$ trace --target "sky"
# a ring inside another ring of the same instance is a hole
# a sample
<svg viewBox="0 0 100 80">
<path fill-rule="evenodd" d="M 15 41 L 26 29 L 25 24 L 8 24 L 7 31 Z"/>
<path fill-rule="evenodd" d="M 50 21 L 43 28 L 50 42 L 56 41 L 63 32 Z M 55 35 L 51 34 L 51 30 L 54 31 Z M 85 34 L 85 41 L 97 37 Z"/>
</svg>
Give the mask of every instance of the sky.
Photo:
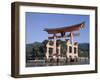
<svg viewBox="0 0 100 80">
<path fill-rule="evenodd" d="M 46 28 L 58 28 L 66 26 L 70 26 L 76 24 L 78 24 L 82 22 L 85 22 L 85 28 L 81 29 L 80 29 L 79 33 L 80 31 L 80 36 L 78 36 L 74 37 L 74 41 L 80 43 L 89 43 L 89 27 L 90 29 L 89 24 L 89 15 L 84 15 L 68 14 L 57 14 L 51 13 L 53 14 L 49 13 L 40 13 L 26 12 L 25 15 L 25 24 L 26 22 L 25 27 L 26 27 L 25 30 L 25 34 L 26 34 L 25 38 L 26 44 L 37 42 L 41 42 L 46 39 L 48 39 L 49 34 L 47 32 L 43 31 L 45 27 Z M 63 38 L 62 40 L 64 40 Z"/>
</svg>

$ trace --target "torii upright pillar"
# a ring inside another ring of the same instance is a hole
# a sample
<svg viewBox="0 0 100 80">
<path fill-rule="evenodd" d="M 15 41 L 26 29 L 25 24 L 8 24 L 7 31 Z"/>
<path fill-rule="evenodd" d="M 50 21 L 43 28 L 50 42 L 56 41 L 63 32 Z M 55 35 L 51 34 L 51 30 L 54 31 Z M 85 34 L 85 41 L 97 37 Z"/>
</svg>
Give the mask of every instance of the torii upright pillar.
<svg viewBox="0 0 100 80">
<path fill-rule="evenodd" d="M 54 34 L 54 39 L 53 43 L 54 41 L 53 48 L 53 54 L 52 55 L 55 60 L 56 56 L 55 58 L 56 50 L 56 34 Z"/>
<path fill-rule="evenodd" d="M 72 49 L 72 60 L 74 57 L 74 43 L 73 36 L 73 32 L 69 33 L 71 34 L 70 41 L 71 39 Z"/>
</svg>

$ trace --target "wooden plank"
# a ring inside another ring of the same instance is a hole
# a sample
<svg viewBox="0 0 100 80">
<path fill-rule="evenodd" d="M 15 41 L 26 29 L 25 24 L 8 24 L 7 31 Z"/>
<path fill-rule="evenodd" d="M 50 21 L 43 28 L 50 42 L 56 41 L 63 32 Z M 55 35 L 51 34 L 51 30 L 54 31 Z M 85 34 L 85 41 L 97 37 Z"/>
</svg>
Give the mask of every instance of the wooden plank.
<svg viewBox="0 0 100 80">
<path fill-rule="evenodd" d="M 71 37 L 71 35 L 69 34 L 62 37 L 63 36 L 56 36 L 56 38 L 64 38 Z M 79 33 L 73 33 L 74 38 L 75 36 L 79 36 L 81 34 Z M 54 39 L 54 36 L 50 36 L 50 37 L 47 38 L 49 39 Z"/>
<path fill-rule="evenodd" d="M 43 30 L 49 33 L 47 34 L 54 34 L 67 32 L 71 32 L 79 30 L 80 28 L 84 28 L 85 22 L 81 22 L 83 23 L 73 25 L 71 26 L 67 26 L 59 28 L 54 28 L 48 29 L 50 28 L 46 28 Z"/>
</svg>

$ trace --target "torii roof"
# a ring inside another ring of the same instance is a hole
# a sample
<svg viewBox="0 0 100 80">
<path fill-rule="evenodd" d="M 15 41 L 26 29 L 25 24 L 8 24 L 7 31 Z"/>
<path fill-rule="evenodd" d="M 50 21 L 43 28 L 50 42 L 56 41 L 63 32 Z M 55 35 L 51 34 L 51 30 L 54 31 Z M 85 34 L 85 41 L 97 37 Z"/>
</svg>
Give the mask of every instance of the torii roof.
<svg viewBox="0 0 100 80">
<path fill-rule="evenodd" d="M 47 34 L 54 34 L 66 32 L 70 32 L 79 30 L 80 28 L 84 28 L 85 22 L 82 22 L 82 23 L 69 26 L 67 26 L 59 28 L 46 28 L 43 30 L 49 33 Z"/>
</svg>

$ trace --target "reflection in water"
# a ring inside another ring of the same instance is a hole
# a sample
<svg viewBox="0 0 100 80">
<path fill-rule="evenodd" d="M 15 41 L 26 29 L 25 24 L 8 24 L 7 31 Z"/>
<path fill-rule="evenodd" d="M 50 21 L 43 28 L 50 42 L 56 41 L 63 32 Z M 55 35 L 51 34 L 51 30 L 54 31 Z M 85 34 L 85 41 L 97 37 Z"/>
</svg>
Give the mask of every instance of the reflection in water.
<svg viewBox="0 0 100 80">
<path fill-rule="evenodd" d="M 44 60 L 28 60 L 26 64 L 26 67 L 34 67 L 47 66 L 57 66 L 70 65 L 78 65 L 85 64 L 89 64 L 89 59 L 87 58 L 81 58 L 80 60 L 79 58 L 77 62 L 66 62 L 66 60 L 64 60 L 54 61 L 54 60 L 47 62 Z"/>
</svg>

